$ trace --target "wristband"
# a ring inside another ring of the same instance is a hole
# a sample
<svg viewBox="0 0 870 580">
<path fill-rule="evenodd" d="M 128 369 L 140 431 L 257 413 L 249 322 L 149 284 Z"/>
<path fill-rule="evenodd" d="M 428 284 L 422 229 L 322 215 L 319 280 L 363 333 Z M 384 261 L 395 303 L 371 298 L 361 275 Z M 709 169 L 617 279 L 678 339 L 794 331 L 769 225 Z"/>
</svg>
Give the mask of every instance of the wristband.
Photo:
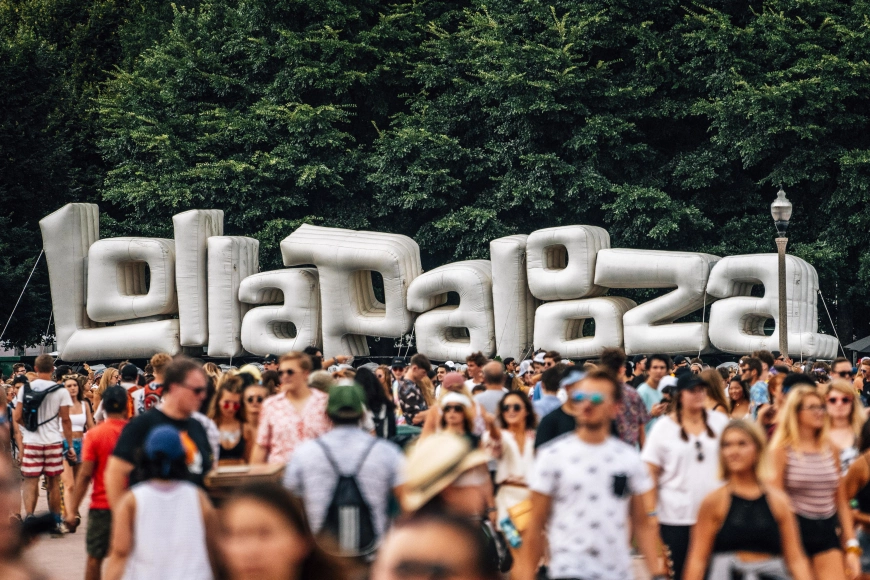
<svg viewBox="0 0 870 580">
<path fill-rule="evenodd" d="M 845 545 L 846 545 L 846 548 L 860 548 L 860 545 L 857 539 L 853 538 L 847 541 Z"/>
<path fill-rule="evenodd" d="M 647 516 L 650 517 L 657 517 L 658 513 L 656 510 L 652 510 L 654 511 L 647 512 Z"/>
</svg>

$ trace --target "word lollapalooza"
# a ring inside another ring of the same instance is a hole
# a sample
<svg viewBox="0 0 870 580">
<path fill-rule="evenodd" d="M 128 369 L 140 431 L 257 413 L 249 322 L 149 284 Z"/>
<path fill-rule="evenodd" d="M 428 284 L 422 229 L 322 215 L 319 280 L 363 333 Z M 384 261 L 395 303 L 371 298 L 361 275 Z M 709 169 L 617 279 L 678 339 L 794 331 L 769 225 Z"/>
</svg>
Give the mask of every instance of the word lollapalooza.
<svg viewBox="0 0 870 580">
<path fill-rule="evenodd" d="M 723 258 L 703 253 L 610 248 L 609 232 L 594 226 L 562 226 L 490 241 L 490 260 L 461 261 L 423 272 L 417 243 L 403 235 L 302 225 L 280 243 L 283 264 L 291 268 L 259 273 L 257 239 L 224 235 L 222 210 L 192 210 L 173 216 L 174 240 L 136 237 L 99 239 L 99 208 L 93 204 L 68 204 L 40 221 L 49 272 L 59 354 L 66 361 L 148 357 L 157 352 L 180 353 L 183 347 L 205 348 L 209 357 L 224 357 L 292 351 L 317 344 L 327 356 L 336 353 L 368 354 L 365 336 L 402 337 L 414 328 L 418 350 L 435 359 L 461 359 L 473 351 L 519 357 L 536 348 L 556 350 L 571 358 L 595 357 L 606 347 L 623 346 L 629 354 L 657 351 L 671 354 L 719 351 L 737 353 L 776 349 L 778 333 L 764 334 L 765 321 L 778 318 L 777 254 L 738 255 Z M 790 354 L 826 358 L 836 357 L 836 338 L 817 333 L 817 274 L 811 264 L 787 255 L 788 342 Z M 676 288 L 672 291 L 640 305 L 624 297 L 605 295 L 610 289 Z M 673 322 L 712 303 L 707 322 Z M 384 303 L 375 298 L 371 272 L 383 276 Z M 595 336 L 583 336 L 583 323 L 594 319 Z M 448 292 L 459 293 L 459 305 L 446 305 Z M 752 286 L 764 285 L 764 297 L 751 297 Z"/>
</svg>

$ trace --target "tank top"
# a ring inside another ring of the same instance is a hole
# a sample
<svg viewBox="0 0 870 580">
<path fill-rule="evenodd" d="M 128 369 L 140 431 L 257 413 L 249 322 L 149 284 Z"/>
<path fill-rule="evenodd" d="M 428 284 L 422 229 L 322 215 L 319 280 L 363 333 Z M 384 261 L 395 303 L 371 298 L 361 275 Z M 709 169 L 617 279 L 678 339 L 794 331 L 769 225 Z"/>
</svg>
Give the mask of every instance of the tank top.
<svg viewBox="0 0 870 580">
<path fill-rule="evenodd" d="M 86 424 L 86 413 L 84 407 L 84 403 L 82 403 L 82 412 L 78 414 L 70 414 L 69 417 L 72 424 L 72 432 L 83 432 Z"/>
<path fill-rule="evenodd" d="M 752 501 L 738 496 L 732 493 L 729 511 L 720 529 L 716 535 L 713 548 L 713 553 L 738 552 L 748 552 L 778 555 L 782 553 L 781 539 L 778 525 L 771 511 L 765 493 Z"/>
<path fill-rule="evenodd" d="M 870 514 L 870 482 L 869 482 L 857 492 L 854 499 L 857 501 L 859 511 L 866 514 Z M 870 459 L 865 452 L 862 457 L 870 466 Z"/>
<path fill-rule="evenodd" d="M 791 499 L 794 510 L 797 515 L 812 519 L 824 519 L 832 516 L 837 513 L 836 500 L 836 492 L 840 475 L 837 470 L 833 454 L 829 451 L 813 453 L 798 452 L 788 447 L 784 483 L 786 492 Z"/>
<path fill-rule="evenodd" d="M 197 487 L 190 482 L 178 481 L 167 484 L 147 481 L 134 485 L 131 489 L 136 501 L 134 528 L 134 545 L 125 567 L 123 580 L 140 580 L 156 578 L 163 580 L 212 580 L 213 576 L 206 547 L 205 529 Z M 177 549 L 181 545 L 185 549 Z"/>
<path fill-rule="evenodd" d="M 243 459 L 246 447 L 246 441 L 244 435 L 244 431 L 242 427 L 239 428 L 239 439 L 235 446 L 228 449 L 220 445 L 219 448 L 219 459 Z"/>
</svg>

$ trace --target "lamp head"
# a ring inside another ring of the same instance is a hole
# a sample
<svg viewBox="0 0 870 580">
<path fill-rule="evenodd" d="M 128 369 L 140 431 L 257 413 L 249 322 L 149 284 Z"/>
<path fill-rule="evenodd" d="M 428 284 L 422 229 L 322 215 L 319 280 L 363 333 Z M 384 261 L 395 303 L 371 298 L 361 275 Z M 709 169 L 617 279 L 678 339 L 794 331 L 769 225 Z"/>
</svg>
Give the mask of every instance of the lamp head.
<svg viewBox="0 0 870 580">
<path fill-rule="evenodd" d="M 780 237 L 785 237 L 793 207 L 792 203 L 786 198 L 786 193 L 781 187 L 777 194 L 777 197 L 771 205 L 771 214 L 774 220 L 777 231 Z"/>
</svg>

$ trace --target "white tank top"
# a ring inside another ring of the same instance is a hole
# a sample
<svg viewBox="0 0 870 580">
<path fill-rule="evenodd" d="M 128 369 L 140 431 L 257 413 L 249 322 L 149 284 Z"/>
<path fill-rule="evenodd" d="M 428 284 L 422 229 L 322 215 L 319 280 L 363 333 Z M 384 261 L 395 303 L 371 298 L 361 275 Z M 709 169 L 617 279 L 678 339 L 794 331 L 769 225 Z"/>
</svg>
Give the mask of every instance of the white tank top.
<svg viewBox="0 0 870 580">
<path fill-rule="evenodd" d="M 123 580 L 212 580 L 213 576 L 206 547 L 205 529 L 198 491 L 195 484 L 179 481 L 168 484 L 145 482 L 135 485 L 131 489 L 136 501 L 133 545 L 133 549 L 127 561 Z"/>
<path fill-rule="evenodd" d="M 86 415 L 84 407 L 86 403 L 82 403 L 82 413 L 69 415 L 72 425 L 72 432 L 83 432 L 85 427 L 86 421 Z"/>
</svg>

